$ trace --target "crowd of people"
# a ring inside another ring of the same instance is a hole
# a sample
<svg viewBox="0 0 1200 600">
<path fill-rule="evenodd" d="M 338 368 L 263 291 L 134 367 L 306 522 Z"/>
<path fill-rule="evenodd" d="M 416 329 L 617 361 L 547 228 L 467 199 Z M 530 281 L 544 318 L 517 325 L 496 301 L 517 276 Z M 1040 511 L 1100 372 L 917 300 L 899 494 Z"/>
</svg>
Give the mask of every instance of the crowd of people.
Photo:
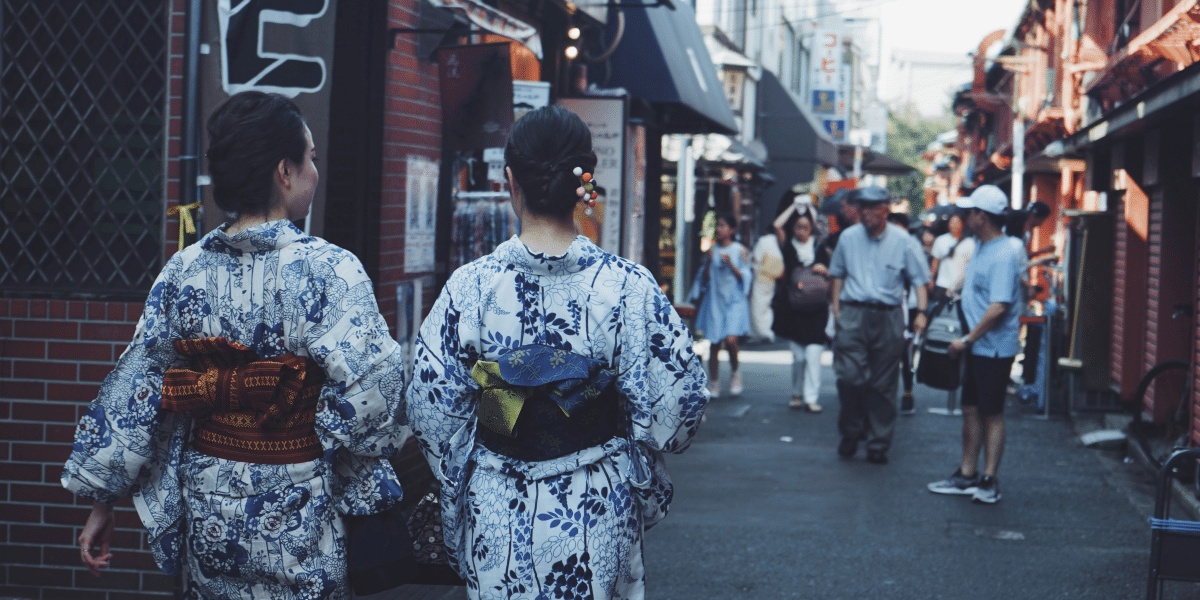
<svg viewBox="0 0 1200 600">
<path fill-rule="evenodd" d="M 996 186 L 983 186 L 958 201 L 954 210 L 911 227 L 907 214 L 890 212 L 892 197 L 882 188 L 870 186 L 852 191 L 830 210 L 819 211 L 809 193 L 785 197 L 770 233 L 756 240 L 747 270 L 745 248 L 732 239 L 730 216 L 719 216 L 715 244 L 697 278 L 692 298 L 701 304 L 694 333 L 713 340 L 709 386 L 714 398 L 719 394 L 717 348 L 728 348 L 734 371 L 732 394 L 742 390 L 737 368 L 737 337 L 744 335 L 765 342 L 786 340 L 793 356 L 790 407 L 821 414 L 821 354 L 831 348 L 839 407 L 837 454 L 851 459 L 864 443 L 868 463 L 887 464 L 898 414 L 914 414 L 914 342 L 920 339 L 930 316 L 952 301 L 960 304 L 966 321 L 965 334 L 950 345 L 949 354 L 965 362 L 962 390 L 964 452 L 960 466 L 949 479 L 929 484 L 932 492 L 971 495 L 977 502 L 995 503 L 1000 497 L 996 476 L 1004 446 L 1003 404 L 1014 357 L 1020 352 L 1018 320 L 1032 287 L 1025 275 L 1032 264 L 1053 259 L 1053 246 L 1026 252 L 1030 230 L 1048 218 L 1049 207 L 1038 201 L 1021 210 L 1009 210 L 1007 197 Z M 713 264 L 723 265 L 720 295 L 704 294 Z M 747 294 L 749 299 L 729 298 L 729 290 Z M 984 469 L 975 468 L 980 450 L 984 455 Z"/>
<path fill-rule="evenodd" d="M 580 237 L 572 215 L 579 203 L 593 200 L 595 156 L 588 128 L 578 116 L 555 105 L 532 111 L 516 122 L 505 147 L 506 174 L 521 233 L 453 273 L 420 329 L 410 365 L 390 335 L 363 267 L 354 255 L 291 225 L 308 213 L 319 178 L 312 135 L 294 102 L 277 95 L 243 91 L 222 104 L 207 121 L 213 197 L 230 221 L 171 258 L 153 285 L 132 342 L 81 419 L 61 484 L 93 506 L 78 540 L 81 561 L 96 576 L 111 564 L 115 503 L 130 495 L 148 532 L 147 543 L 164 572 L 180 575 L 186 598 L 350 598 L 355 518 L 392 512 L 403 494 L 389 460 L 413 436 L 437 481 L 439 551 L 473 598 L 644 598 L 643 532 L 666 517 L 674 492 L 663 455 L 688 448 L 710 399 L 720 395 L 719 350 L 725 348 L 731 365 L 730 394 L 742 393 L 738 341 L 748 334 L 787 341 L 793 358 L 789 407 L 821 414 L 820 355 L 831 345 L 839 402 L 837 454 L 851 458 L 865 441 L 867 462 L 886 465 L 898 414 L 912 409 L 910 375 L 899 408 L 896 395 L 914 338 L 925 329 L 931 301 L 959 297 L 970 328 L 949 350 L 966 356 L 962 461 L 951 477 L 928 488 L 992 503 L 1000 498 L 996 477 L 1004 447 L 1003 399 L 1017 341 L 1025 242 L 1004 235 L 1005 218 L 1026 227 L 1046 217 L 1038 205 L 1014 218 L 1000 189 L 985 185 L 959 203 L 944 232 L 925 225 L 910 235 L 905 218 L 889 215 L 890 195 L 878 186 L 854 190 L 838 210 L 835 232 L 807 194 L 787 199 L 769 233 L 748 249 L 737 241 L 734 216 L 716 214 L 713 240 L 691 293 L 699 308 L 690 331 L 647 270 Z M 707 374 L 694 348 L 693 332 L 712 341 Z"/>
</svg>

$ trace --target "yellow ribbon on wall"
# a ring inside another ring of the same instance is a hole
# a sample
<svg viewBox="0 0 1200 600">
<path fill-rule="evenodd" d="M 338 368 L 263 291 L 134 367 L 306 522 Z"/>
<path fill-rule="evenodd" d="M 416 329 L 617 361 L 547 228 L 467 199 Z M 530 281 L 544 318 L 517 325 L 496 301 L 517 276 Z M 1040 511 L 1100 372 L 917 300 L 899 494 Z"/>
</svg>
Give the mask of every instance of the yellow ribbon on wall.
<svg viewBox="0 0 1200 600">
<path fill-rule="evenodd" d="M 197 230 L 193 218 L 191 211 L 197 209 L 201 206 L 201 202 L 195 202 L 190 204 L 173 206 L 168 209 L 168 216 L 174 216 L 178 215 L 180 223 L 179 227 L 178 250 L 183 250 L 185 246 L 185 232 L 188 234 L 195 234 Z"/>
</svg>

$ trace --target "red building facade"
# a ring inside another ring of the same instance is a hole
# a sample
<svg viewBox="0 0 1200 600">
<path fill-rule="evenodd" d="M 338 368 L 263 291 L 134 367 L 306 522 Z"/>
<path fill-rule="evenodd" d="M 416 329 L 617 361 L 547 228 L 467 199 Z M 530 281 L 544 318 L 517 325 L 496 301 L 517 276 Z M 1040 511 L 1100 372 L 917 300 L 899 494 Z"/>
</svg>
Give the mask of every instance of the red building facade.
<svg viewBox="0 0 1200 600">
<path fill-rule="evenodd" d="M 1103 406 L 1114 409 L 1120 401 L 1141 402 L 1145 419 L 1163 423 L 1175 410 L 1184 379 L 1161 378 L 1141 399 L 1133 398 L 1139 380 L 1152 366 L 1166 360 L 1193 357 L 1190 378 L 1198 382 L 1196 328 L 1198 245 L 1200 226 L 1197 215 L 1200 142 L 1197 114 L 1200 52 L 1192 42 L 1200 36 L 1200 4 L 1193 0 L 1128 1 L 1124 0 L 1041 0 L 1031 3 L 995 58 L 983 58 L 988 46 L 1004 37 L 999 31 L 981 45 L 974 85 L 956 98 L 956 109 L 962 118 L 959 141 L 964 179 L 972 185 L 995 182 L 1008 187 L 1016 176 L 1025 201 L 1041 200 L 1052 206 L 1052 217 L 1032 233 L 1031 249 L 1054 243 L 1067 265 L 1068 306 L 1064 308 L 1070 327 L 1065 368 L 1082 370 L 1077 392 L 1112 396 Z M 1014 129 L 1023 129 L 1023 177 L 1014 171 Z M 1200 394 L 1190 397 L 1193 419 L 1200 407 Z M 1192 439 L 1200 443 L 1200 430 L 1192 426 Z"/>
</svg>

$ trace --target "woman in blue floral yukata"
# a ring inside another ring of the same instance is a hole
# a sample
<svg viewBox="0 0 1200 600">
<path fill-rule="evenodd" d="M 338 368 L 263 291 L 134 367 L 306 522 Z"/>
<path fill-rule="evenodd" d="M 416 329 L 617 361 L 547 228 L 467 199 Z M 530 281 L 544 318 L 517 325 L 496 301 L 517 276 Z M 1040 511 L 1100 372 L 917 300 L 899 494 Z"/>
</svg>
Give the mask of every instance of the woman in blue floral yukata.
<svg viewBox="0 0 1200 600">
<path fill-rule="evenodd" d="M 644 597 L 643 531 L 664 518 L 673 494 L 663 454 L 684 451 L 695 433 L 708 399 L 704 370 L 692 349 L 691 336 L 647 269 L 605 252 L 577 232 L 572 214 L 596 163 L 587 126 L 575 115 L 557 106 L 526 113 L 514 126 L 504 152 L 513 205 L 521 221 L 521 232 L 490 254 L 455 271 L 419 331 L 413 379 L 406 396 L 412 430 L 441 485 L 444 531 L 450 562 L 467 583 L 468 597 L 490 599 L 578 598 L 635 599 Z"/>
<path fill-rule="evenodd" d="M 129 495 L 149 533 L 148 541 L 159 566 L 169 574 L 182 573 L 186 598 L 348 598 L 344 515 L 376 514 L 398 503 L 402 493 L 386 457 L 396 453 L 409 433 L 402 397 L 404 378 L 401 354 L 377 308 L 372 285 L 359 261 L 349 252 L 297 230 L 289 221 L 306 217 L 318 180 L 312 136 L 294 102 L 280 96 L 246 91 L 230 98 L 210 117 L 208 158 L 215 203 L 235 219 L 172 257 L 154 283 L 132 341 L 81 420 L 61 481 L 68 490 L 95 504 L 78 541 L 83 562 L 95 576 L 109 565 L 114 503 Z"/>
</svg>

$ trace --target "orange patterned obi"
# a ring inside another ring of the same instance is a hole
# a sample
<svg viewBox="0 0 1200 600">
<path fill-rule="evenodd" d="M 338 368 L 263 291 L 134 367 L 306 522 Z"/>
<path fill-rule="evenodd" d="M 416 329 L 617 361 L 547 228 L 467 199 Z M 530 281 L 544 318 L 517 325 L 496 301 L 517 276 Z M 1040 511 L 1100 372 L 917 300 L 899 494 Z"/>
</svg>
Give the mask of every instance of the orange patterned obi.
<svg viewBox="0 0 1200 600">
<path fill-rule="evenodd" d="M 289 464 L 319 459 L 324 452 L 315 431 L 316 406 L 325 378 L 323 371 L 314 361 L 292 354 L 260 359 L 252 349 L 222 337 L 174 341 L 174 348 L 191 362 L 187 368 L 168 370 L 164 376 L 161 409 L 177 413 L 190 412 L 197 422 L 192 444 L 196 450 L 212 457 L 261 464 Z"/>
</svg>

